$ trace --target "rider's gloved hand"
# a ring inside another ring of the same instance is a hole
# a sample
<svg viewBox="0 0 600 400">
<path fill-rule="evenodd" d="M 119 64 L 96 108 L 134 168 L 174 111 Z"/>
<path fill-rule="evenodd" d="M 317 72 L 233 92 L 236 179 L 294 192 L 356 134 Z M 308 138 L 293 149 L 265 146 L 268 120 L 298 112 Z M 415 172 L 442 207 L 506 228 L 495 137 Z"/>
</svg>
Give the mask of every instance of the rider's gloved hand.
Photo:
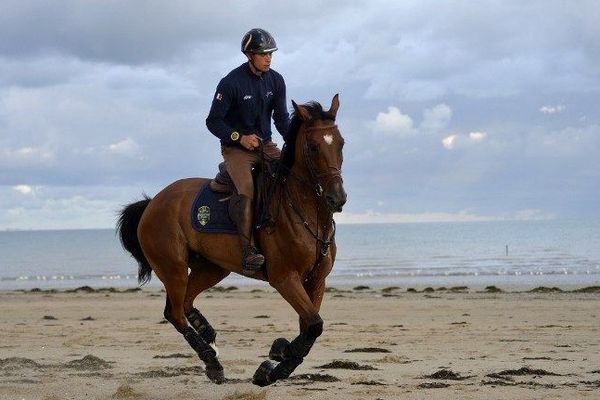
<svg viewBox="0 0 600 400">
<path fill-rule="evenodd" d="M 260 138 L 255 134 L 252 134 L 248 135 L 242 135 L 240 139 L 240 144 L 246 149 L 252 151 L 259 147 L 260 143 Z"/>
</svg>

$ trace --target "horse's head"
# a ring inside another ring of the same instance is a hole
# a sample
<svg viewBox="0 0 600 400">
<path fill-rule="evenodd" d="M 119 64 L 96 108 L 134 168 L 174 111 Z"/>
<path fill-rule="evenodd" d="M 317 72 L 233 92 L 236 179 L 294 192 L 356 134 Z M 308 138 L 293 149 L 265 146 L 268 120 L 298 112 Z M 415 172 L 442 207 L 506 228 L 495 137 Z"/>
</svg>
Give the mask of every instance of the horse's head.
<svg viewBox="0 0 600 400">
<path fill-rule="evenodd" d="M 292 101 L 295 112 L 294 118 L 300 118 L 300 123 L 295 140 L 295 157 L 300 168 L 304 168 L 319 197 L 323 196 L 331 212 L 341 212 L 347 198 L 343 185 L 341 170 L 343 159 L 342 149 L 344 144 L 344 140 L 335 122 L 336 115 L 339 107 L 339 98 L 337 94 L 333 97 L 330 109 L 325 112 L 319 103 L 310 103 L 303 105 L 299 105 Z"/>
</svg>

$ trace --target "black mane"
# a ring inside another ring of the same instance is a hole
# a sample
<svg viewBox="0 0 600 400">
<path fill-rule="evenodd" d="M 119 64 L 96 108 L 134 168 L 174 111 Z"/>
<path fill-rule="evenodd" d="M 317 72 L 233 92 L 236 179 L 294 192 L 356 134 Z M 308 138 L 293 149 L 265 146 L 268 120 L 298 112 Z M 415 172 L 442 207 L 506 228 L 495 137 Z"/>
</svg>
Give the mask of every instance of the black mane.
<svg viewBox="0 0 600 400">
<path fill-rule="evenodd" d="M 293 112 L 291 116 L 291 120 L 289 126 L 288 131 L 284 138 L 285 142 L 283 148 L 280 160 L 283 171 L 289 171 L 294 163 L 296 138 L 300 127 L 303 122 L 300 116 Z M 334 117 L 322 109 L 321 103 L 314 101 L 301 105 L 311 114 L 312 121 L 321 120 L 325 120 L 334 121 Z"/>
</svg>

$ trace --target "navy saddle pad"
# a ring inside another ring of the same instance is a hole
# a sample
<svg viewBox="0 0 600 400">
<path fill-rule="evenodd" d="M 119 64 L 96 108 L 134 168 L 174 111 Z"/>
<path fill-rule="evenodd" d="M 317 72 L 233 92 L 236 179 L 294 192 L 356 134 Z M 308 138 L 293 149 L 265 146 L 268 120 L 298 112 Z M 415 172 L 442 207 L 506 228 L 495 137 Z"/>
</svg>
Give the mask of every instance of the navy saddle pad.
<svg viewBox="0 0 600 400">
<path fill-rule="evenodd" d="M 237 230 L 236 226 L 229 216 L 228 210 L 229 200 L 225 201 L 218 201 L 228 197 L 228 194 L 216 193 L 211 190 L 208 184 L 204 184 L 200 189 L 193 204 L 191 212 L 192 225 L 194 229 L 200 232 L 211 233 L 226 233 L 237 234 Z"/>
</svg>

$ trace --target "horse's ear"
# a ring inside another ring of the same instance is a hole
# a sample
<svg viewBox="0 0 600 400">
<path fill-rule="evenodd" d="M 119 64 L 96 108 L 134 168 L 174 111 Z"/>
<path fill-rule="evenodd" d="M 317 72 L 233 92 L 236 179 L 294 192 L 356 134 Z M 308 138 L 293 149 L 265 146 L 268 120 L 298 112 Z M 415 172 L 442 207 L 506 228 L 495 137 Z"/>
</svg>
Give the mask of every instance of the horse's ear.
<svg viewBox="0 0 600 400">
<path fill-rule="evenodd" d="M 304 107 L 297 104 L 292 100 L 292 104 L 296 114 L 300 116 L 300 117 L 303 121 L 307 121 L 311 119 L 312 117 L 309 111 Z"/>
<path fill-rule="evenodd" d="M 339 102 L 339 94 L 337 94 L 333 97 L 330 109 L 326 112 L 329 114 L 335 119 L 337 112 L 339 108 L 340 103 Z"/>
</svg>

